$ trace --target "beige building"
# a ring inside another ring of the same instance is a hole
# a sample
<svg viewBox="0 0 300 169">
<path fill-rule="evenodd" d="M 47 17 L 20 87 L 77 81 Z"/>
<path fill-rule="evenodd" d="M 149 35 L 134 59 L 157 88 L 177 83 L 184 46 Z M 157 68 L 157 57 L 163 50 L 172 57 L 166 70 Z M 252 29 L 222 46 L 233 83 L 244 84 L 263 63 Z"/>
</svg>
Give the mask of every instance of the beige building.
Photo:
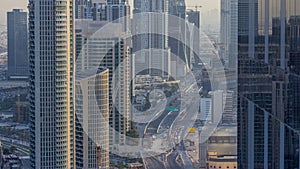
<svg viewBox="0 0 300 169">
<path fill-rule="evenodd" d="M 213 151 L 212 152 L 208 152 L 207 167 L 207 169 L 237 169 L 237 156 L 234 155 L 230 156 L 231 155 L 225 156 L 227 155 L 218 156 L 218 153 Z"/>
<path fill-rule="evenodd" d="M 210 165 L 208 164 L 217 164 L 212 167 L 216 166 L 215 168 L 218 169 L 223 166 L 217 166 L 218 165 L 222 163 L 226 164 L 229 162 L 233 161 L 232 158 L 236 161 L 237 153 L 237 139 L 236 135 L 237 131 L 237 127 L 235 126 L 229 126 L 223 127 L 219 126 L 209 138 L 205 142 L 201 143 L 200 142 L 199 160 L 199 164 L 201 169 L 210 169 Z M 200 130 L 200 138 L 203 137 Z M 227 167 L 223 169 L 227 169 Z"/>
<path fill-rule="evenodd" d="M 93 70 L 87 70 L 76 74 L 76 142 L 76 167 L 80 169 L 81 168 L 109 168 L 109 100 L 109 73 L 108 69 L 104 68 L 100 68 Z"/>
<path fill-rule="evenodd" d="M 75 168 L 75 112 L 73 86 L 74 88 L 74 79 L 73 75 L 74 71 L 75 56 L 74 21 L 74 0 L 66 0 L 62 1 L 56 0 L 29 0 L 28 8 L 29 12 L 29 70 L 30 78 L 29 82 L 30 90 L 29 94 L 30 110 L 30 156 L 31 168 L 53 168 L 58 169 Z"/>
<path fill-rule="evenodd" d="M 130 128 L 130 115 L 131 111 L 130 102 L 130 90 L 131 68 L 131 60 L 130 51 L 131 41 L 129 35 L 122 31 L 122 24 L 116 23 L 110 23 L 102 21 L 82 20 L 76 20 L 76 52 L 77 56 L 76 67 L 76 71 L 82 70 L 93 69 L 101 66 L 107 68 L 109 71 L 109 130 L 110 153 L 120 153 L 120 148 L 126 144 L 126 134 Z"/>
</svg>

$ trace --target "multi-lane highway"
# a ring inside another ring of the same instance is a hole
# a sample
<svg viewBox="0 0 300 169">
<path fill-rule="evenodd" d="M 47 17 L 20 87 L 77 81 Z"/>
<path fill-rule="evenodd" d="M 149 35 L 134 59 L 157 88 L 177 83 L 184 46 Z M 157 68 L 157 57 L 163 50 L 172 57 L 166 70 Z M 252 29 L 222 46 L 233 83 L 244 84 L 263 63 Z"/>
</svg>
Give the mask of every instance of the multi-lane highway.
<svg viewBox="0 0 300 169">
<path fill-rule="evenodd" d="M 167 103 L 165 108 L 164 106 L 164 109 L 162 113 L 161 114 L 161 110 L 157 110 L 156 112 L 160 112 L 158 114 L 158 116 L 154 116 L 154 118 L 147 122 L 144 132 L 144 134 L 157 134 L 157 130 L 159 126 L 160 126 L 162 122 L 167 116 L 170 112 L 170 110 L 168 108 L 172 102 L 173 102 L 177 99 L 177 95 L 172 95 L 172 96 L 168 98 Z"/>
<path fill-rule="evenodd" d="M 30 168 L 30 164 L 29 149 L 29 144 L 26 142 L 14 139 L 7 138 L 5 137 L 1 137 L 0 139 L 3 146 L 5 147 L 9 147 L 14 146 L 16 148 L 16 152 L 18 155 L 18 156 L 22 162 L 22 169 L 26 169 Z"/>
<path fill-rule="evenodd" d="M 164 169 L 166 168 L 164 162 L 163 158 L 162 160 L 162 155 L 156 156 L 145 152 L 143 155 L 144 158 L 143 159 L 144 162 L 145 168 L 150 169 Z"/>
<path fill-rule="evenodd" d="M 180 113 L 169 110 L 169 106 L 175 101 L 176 101 L 177 97 L 174 95 L 170 97 L 169 97 L 164 111 L 160 114 L 157 115 L 159 116 L 154 116 L 154 118 L 145 125 L 144 132 L 144 137 L 155 136 L 166 130 L 164 129 L 170 128 L 171 125 L 174 121 L 178 115 Z M 143 156 L 144 164 L 147 169 L 155 169 L 159 168 L 160 169 L 171 168 L 174 164 L 169 165 L 168 162 L 171 158 L 166 155 L 166 153 L 158 154 L 156 153 L 152 154 L 149 152 L 145 152 L 141 155 Z M 143 142 L 143 147 L 149 147 L 149 142 Z M 173 158 L 176 159 L 176 158 L 177 157 Z"/>
<path fill-rule="evenodd" d="M 154 120 L 147 124 L 145 129 L 144 136 L 154 135 L 158 135 L 162 133 L 168 133 L 166 137 L 162 140 L 169 142 L 169 145 L 175 145 L 173 149 L 171 146 L 168 150 L 168 146 L 164 147 L 166 150 L 166 152 L 161 154 L 155 154 L 151 155 L 149 152 L 143 159 L 146 168 L 150 169 L 159 168 L 174 169 L 189 168 L 189 169 L 193 168 L 192 163 L 187 154 L 182 141 L 178 145 L 170 140 L 175 140 L 175 138 L 170 138 L 175 136 L 172 134 L 174 133 L 166 131 L 172 130 L 174 124 L 177 126 L 179 126 L 174 123 L 179 123 L 178 120 L 179 115 L 181 114 L 183 110 L 176 111 L 166 108 L 162 114 Z M 184 116 L 184 123 L 180 121 L 180 124 L 192 123 L 188 119 L 194 119 L 194 113 L 191 113 Z M 188 130 L 184 126 L 183 130 Z M 147 141 L 145 146 L 149 146 Z M 192 124 L 186 125 L 186 126 L 190 126 Z M 196 111 L 192 110 L 188 109 L 190 111 Z M 180 106 L 180 102 L 179 105 L 174 106 Z M 172 133 L 170 136 L 169 133 Z M 169 106 L 171 105 L 166 105 Z"/>
</svg>

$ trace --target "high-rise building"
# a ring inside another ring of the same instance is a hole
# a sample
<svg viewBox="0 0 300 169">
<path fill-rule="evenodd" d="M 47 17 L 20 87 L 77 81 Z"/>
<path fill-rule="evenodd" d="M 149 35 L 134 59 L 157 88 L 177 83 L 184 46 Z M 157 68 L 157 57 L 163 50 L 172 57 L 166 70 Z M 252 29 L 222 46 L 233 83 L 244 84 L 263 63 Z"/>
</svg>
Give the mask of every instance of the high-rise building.
<svg viewBox="0 0 300 169">
<path fill-rule="evenodd" d="M 186 7 L 185 0 L 168 0 L 168 15 L 169 13 L 168 20 L 168 33 L 174 33 L 174 32 L 179 35 L 178 36 L 177 38 L 181 40 L 182 42 L 177 42 L 177 40 L 175 40 L 170 37 L 168 37 L 168 39 L 169 45 L 173 54 L 173 52 L 176 53 L 179 57 L 179 55 L 183 55 L 185 51 L 184 44 L 181 43 L 183 42 L 186 43 L 185 41 L 186 39 L 186 31 L 187 27 L 186 22 Z M 176 45 L 173 45 L 172 42 L 174 41 Z M 172 38 L 174 36 L 173 34 Z"/>
<path fill-rule="evenodd" d="M 75 0 L 75 18 L 78 19 L 92 19 L 93 15 L 92 17 L 92 9 L 93 5 L 92 0 Z"/>
<path fill-rule="evenodd" d="M 300 103 L 299 55 L 300 48 L 299 44 L 300 14 L 300 2 L 296 0 L 286 1 L 257 1 L 239 0 L 238 3 L 238 162 L 239 168 L 256 169 L 268 168 L 277 169 L 288 169 L 300 167 L 299 156 L 300 153 L 299 148 L 300 139 L 299 135 L 300 125 L 299 107 Z"/>
<path fill-rule="evenodd" d="M 190 63 L 190 47 L 189 49 L 190 43 L 190 33 L 193 33 L 189 31 L 188 24 L 186 18 L 186 7 L 185 0 L 169 0 L 168 3 L 169 3 L 168 22 L 168 45 L 170 48 L 173 57 L 171 57 L 171 60 L 174 66 L 175 63 L 175 70 L 172 70 L 172 72 L 176 72 L 181 71 L 183 64 L 184 66 L 183 70 L 184 69 L 191 66 Z M 172 73 L 173 78 L 174 77 L 179 77 L 179 73 Z M 185 73 L 184 73 L 180 75 L 181 77 L 185 76 Z"/>
<path fill-rule="evenodd" d="M 188 12 L 187 10 L 187 16 L 188 22 L 195 24 L 196 27 L 200 29 L 200 11 L 189 10 Z"/>
<path fill-rule="evenodd" d="M 105 68 L 100 68 L 93 70 L 87 70 L 76 72 L 76 168 L 83 168 L 81 169 L 90 168 L 109 168 L 109 70 Z"/>
<path fill-rule="evenodd" d="M 167 16 L 169 12 L 168 4 L 168 0 L 159 1 L 157 0 L 151 1 L 135 0 L 134 12 L 133 21 L 133 26 L 132 30 L 133 34 L 137 36 L 136 39 L 133 39 L 134 47 L 133 51 L 137 51 L 143 49 L 152 49 L 150 48 L 164 49 L 168 48 L 168 39 L 167 35 L 168 31 L 168 18 Z M 149 14 L 142 15 L 147 12 Z M 152 14 L 151 16 L 150 11 Z"/>
<path fill-rule="evenodd" d="M 150 1 L 134 0 L 134 13 L 132 21 L 132 27 L 131 31 L 133 36 L 132 40 L 133 42 L 133 53 L 136 53 L 134 58 L 135 74 L 138 74 L 142 72 L 153 75 L 157 75 L 165 77 L 168 77 L 170 73 L 170 50 L 168 46 L 168 4 L 168 0 L 158 1 Z M 157 67 L 161 67 L 162 63 L 166 69 L 162 69 L 158 70 Z M 153 63 L 159 63 L 158 65 Z"/>
<path fill-rule="evenodd" d="M 76 19 L 92 19 L 95 21 L 106 21 L 113 22 L 122 23 L 124 32 L 129 32 L 130 30 L 130 8 L 129 4 L 127 0 L 76 0 L 75 6 L 76 12 L 75 10 Z"/>
<path fill-rule="evenodd" d="M 130 67 L 131 69 L 130 52 L 131 40 L 129 36 L 121 30 L 123 30 L 122 24 L 118 23 L 110 23 L 101 21 L 79 20 L 76 23 L 77 39 L 81 42 L 76 45 L 81 48 L 81 52 L 77 51 L 78 55 L 76 66 L 77 70 L 85 70 L 101 66 L 109 69 L 109 140 L 111 153 L 117 152 L 122 153 L 121 147 L 126 145 L 126 134 L 130 127 L 130 115 L 131 111 L 130 104 L 130 78 L 131 74 Z"/>
<path fill-rule="evenodd" d="M 220 36 L 220 43 L 222 44 L 220 50 L 220 55 L 224 62 L 226 68 L 235 69 L 237 68 L 237 53 L 238 51 L 237 46 L 238 24 L 237 26 L 238 18 L 237 20 L 238 14 L 238 0 L 222 0 L 221 3 L 221 15 Z"/>
<path fill-rule="evenodd" d="M 73 6 L 74 0 L 29 0 L 29 38 L 30 92 L 30 154 L 31 168 L 54 168 L 58 169 L 75 168 L 75 123 L 74 94 L 74 77 L 75 47 Z"/>
<path fill-rule="evenodd" d="M 29 70 L 28 53 L 28 39 L 27 18 L 27 12 L 24 11 L 20 9 L 13 9 L 13 11 L 9 12 L 7 12 L 7 30 L 8 38 L 7 36 L 8 44 L 8 70 L 7 72 L 8 78 L 13 79 L 28 79 L 29 73 L 28 68 Z"/>
<path fill-rule="evenodd" d="M 106 11 L 106 0 L 76 0 L 75 3 L 75 15 L 76 19 L 91 19 L 101 21 L 99 20 L 104 20 L 108 19 L 106 17 L 107 12 Z"/>
<path fill-rule="evenodd" d="M 200 29 L 200 11 L 189 10 L 188 12 L 187 10 L 187 18 L 189 27 L 188 31 L 190 32 L 189 35 L 190 35 L 188 39 L 189 39 L 189 44 L 192 48 L 192 50 L 190 50 L 190 56 L 188 61 L 190 70 L 191 69 L 193 69 L 192 63 L 195 61 L 195 58 L 200 58 L 200 37 L 201 30 Z"/>
<path fill-rule="evenodd" d="M 123 27 L 123 31 L 125 32 L 129 32 L 130 30 L 130 7 L 127 0 L 107 0 L 106 7 L 107 21 L 121 23 Z"/>
<path fill-rule="evenodd" d="M 105 1 L 103 2 L 102 1 L 95 3 L 95 2 L 91 5 L 93 5 L 92 8 L 92 19 L 95 21 L 106 21 L 107 19 L 106 3 Z"/>
</svg>

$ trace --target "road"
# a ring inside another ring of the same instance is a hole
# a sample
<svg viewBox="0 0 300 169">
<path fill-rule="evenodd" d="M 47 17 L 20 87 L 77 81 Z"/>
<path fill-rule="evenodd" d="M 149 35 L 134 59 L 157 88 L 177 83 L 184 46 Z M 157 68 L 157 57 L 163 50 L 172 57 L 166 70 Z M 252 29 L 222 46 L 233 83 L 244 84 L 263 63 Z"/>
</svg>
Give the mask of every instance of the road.
<svg viewBox="0 0 300 169">
<path fill-rule="evenodd" d="M 21 160 L 22 162 L 22 169 L 26 169 L 31 168 L 30 165 L 30 164 L 29 147 L 27 146 L 28 144 L 22 141 L 16 140 L 14 139 L 4 138 L 2 136 L 1 141 L 2 145 L 5 147 L 9 147 L 13 146 L 16 147 L 16 153 Z"/>
<path fill-rule="evenodd" d="M 160 113 L 160 115 L 158 117 L 154 116 L 154 119 L 152 119 L 147 123 L 145 127 L 144 134 L 157 134 L 157 130 L 163 120 L 168 114 L 171 111 L 167 109 L 170 105 L 177 97 L 178 96 L 174 95 L 169 98 L 168 98 L 166 106 L 162 113 Z M 160 112 L 158 109 L 156 112 Z"/>
<path fill-rule="evenodd" d="M 180 112 L 181 111 L 169 111 L 168 113 L 163 119 L 157 128 L 157 133 L 162 133 L 169 129 L 170 129 L 170 128 L 174 122 L 175 120 L 178 116 Z"/>
<path fill-rule="evenodd" d="M 192 169 L 193 165 L 187 154 L 183 144 L 183 142 L 180 142 L 182 143 L 175 145 L 174 150 L 170 150 L 170 153 L 163 153 L 159 155 L 154 155 L 152 156 L 148 154 L 147 156 L 143 158 L 146 168 L 151 169 L 157 168 L 176 169 L 180 169 L 185 168 Z M 150 123 L 146 125 L 144 136 L 147 135 L 153 135 L 162 133 L 168 130 L 172 130 L 172 126 L 176 123 L 184 124 L 187 126 L 182 129 L 186 131 L 188 126 L 189 128 L 192 124 L 190 120 L 194 118 L 195 113 L 188 113 L 188 114 L 184 116 L 184 123 L 180 122 L 176 122 L 179 120 L 177 120 L 181 112 L 179 111 L 171 111 L 167 109 L 160 115 L 160 116 L 153 121 L 149 122 Z M 167 138 L 165 138 L 172 146 L 176 144 L 172 142 L 169 140 L 173 140 L 176 138 L 169 138 L 175 136 L 171 134 L 172 135 L 167 135 Z M 191 123 L 187 125 L 186 123 Z M 194 111 L 196 110 L 191 110 Z M 184 133 L 186 132 L 181 132 Z"/>
<path fill-rule="evenodd" d="M 14 145 L 21 146 L 26 149 L 29 149 L 29 144 L 28 142 L 15 139 L 6 137 L 0 135 L 0 140 L 1 142 L 5 142 L 10 143 Z"/>
<path fill-rule="evenodd" d="M 154 156 L 148 153 L 147 154 L 147 155 L 144 154 L 145 157 L 143 159 L 145 167 L 145 168 L 150 169 L 166 169 L 164 162 L 159 156 Z"/>
<path fill-rule="evenodd" d="M 174 169 L 181 169 L 183 167 L 183 163 L 181 162 L 180 161 L 180 156 L 178 155 L 180 155 L 177 151 L 173 151 L 175 152 L 169 153 L 171 154 L 167 156 L 167 168 Z"/>
<path fill-rule="evenodd" d="M 180 146 L 177 146 L 178 150 L 177 150 L 179 153 L 180 154 L 183 165 L 183 168 L 186 169 L 190 169 L 194 168 L 194 167 L 191 160 L 188 155 L 187 156 L 186 150 L 184 146 L 183 141 L 178 145 Z"/>
<path fill-rule="evenodd" d="M 144 135 L 143 137 L 151 135 L 155 135 L 159 133 L 160 133 L 159 129 L 166 129 L 171 126 L 171 125 L 174 121 L 178 115 L 180 113 L 171 111 L 167 108 L 171 105 L 172 102 L 176 100 L 176 96 L 171 96 L 168 100 L 167 105 L 165 109 L 158 117 L 154 116 L 156 118 L 154 119 L 153 119 L 148 123 L 144 126 Z M 157 155 L 157 154 L 152 155 L 152 154 L 148 152 L 144 152 L 143 154 L 143 158 L 144 164 L 147 169 L 165 169 L 175 167 L 173 166 L 177 164 L 167 164 L 170 159 L 165 153 Z M 147 146 L 149 145 L 143 145 L 143 147 Z M 144 143 L 146 144 L 148 144 L 149 143 Z"/>
</svg>

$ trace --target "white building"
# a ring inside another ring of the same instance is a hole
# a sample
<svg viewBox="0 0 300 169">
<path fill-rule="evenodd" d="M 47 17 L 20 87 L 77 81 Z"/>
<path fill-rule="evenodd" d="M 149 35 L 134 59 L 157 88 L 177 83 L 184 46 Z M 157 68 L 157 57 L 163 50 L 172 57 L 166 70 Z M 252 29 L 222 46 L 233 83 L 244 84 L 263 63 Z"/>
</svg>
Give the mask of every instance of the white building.
<svg viewBox="0 0 300 169">
<path fill-rule="evenodd" d="M 210 121 L 216 123 L 220 122 L 225 123 L 230 123 L 234 122 L 234 118 L 233 101 L 234 92 L 232 91 L 228 91 L 219 90 L 215 91 L 209 92 L 210 97 L 208 98 L 200 98 L 200 120 L 205 121 Z"/>
<path fill-rule="evenodd" d="M 212 121 L 212 98 L 200 98 L 200 120 L 205 121 Z"/>
</svg>

